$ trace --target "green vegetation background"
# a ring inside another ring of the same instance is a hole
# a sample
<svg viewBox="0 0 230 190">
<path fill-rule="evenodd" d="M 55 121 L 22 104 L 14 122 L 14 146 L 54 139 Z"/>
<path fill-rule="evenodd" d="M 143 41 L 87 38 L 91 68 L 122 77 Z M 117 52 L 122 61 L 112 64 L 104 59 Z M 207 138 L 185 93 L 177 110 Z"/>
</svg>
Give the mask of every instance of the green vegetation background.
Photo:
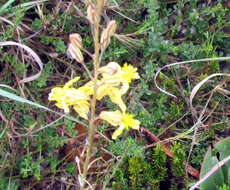
<svg viewBox="0 0 230 190">
<path fill-rule="evenodd" d="M 228 1 L 172 0 L 110 0 L 105 15 L 110 19 L 115 19 L 118 23 L 117 34 L 132 34 L 132 42 L 124 43 L 113 38 L 111 43 L 103 58 L 103 62 L 115 61 L 122 64 L 126 62 L 130 63 L 137 67 L 141 77 L 132 87 L 127 98 L 130 112 L 134 113 L 137 119 L 141 121 L 141 125 L 164 140 L 185 132 L 195 124 L 188 101 L 189 96 L 193 87 L 208 75 L 219 72 L 229 73 L 229 61 L 212 61 L 203 63 L 199 62 L 192 64 L 168 69 L 163 71 L 158 78 L 158 84 L 163 88 L 179 98 L 174 99 L 156 89 L 153 81 L 156 71 L 160 68 L 170 63 L 203 58 L 211 58 L 225 56 L 230 56 L 230 24 L 229 5 Z M 18 41 L 32 48 L 39 56 L 44 64 L 44 68 L 40 77 L 33 81 L 22 85 L 18 82 L 25 76 L 29 76 L 38 72 L 37 66 L 29 56 L 16 47 L 0 47 L 0 79 L 2 88 L 28 99 L 49 107 L 55 110 L 55 105 L 48 103 L 48 94 L 53 86 L 62 85 L 73 75 L 81 75 L 82 83 L 88 80 L 87 74 L 82 72 L 83 68 L 68 57 L 67 48 L 69 34 L 78 32 L 82 36 L 84 47 L 89 50 L 93 50 L 91 32 L 89 25 L 79 12 L 86 13 L 86 6 L 80 1 L 46 1 L 38 5 L 28 0 L 7 1 L 0 2 L 0 41 Z M 77 180 L 77 166 L 72 162 L 68 162 L 62 154 L 62 149 L 68 142 L 68 137 L 59 132 L 65 130 L 73 137 L 78 133 L 74 129 L 75 123 L 67 119 L 61 119 L 33 136 L 23 135 L 34 129 L 51 123 L 57 119 L 56 115 L 36 108 L 0 97 L 0 175 L 1 181 L 0 186 L 2 190 L 51 188 L 76 188 Z M 186 189 L 188 185 L 195 181 L 191 176 L 187 176 L 185 170 L 185 162 L 189 153 L 192 141 L 192 133 L 172 143 L 173 158 L 168 158 L 161 147 L 157 145 L 151 148 L 146 148 L 148 141 L 137 132 L 133 131 L 123 134 L 121 138 L 109 144 L 106 149 L 121 161 L 110 160 L 106 173 L 95 174 L 94 179 L 97 183 L 99 189 L 104 185 L 106 189 Z M 205 127 L 199 130 L 196 136 L 196 143 L 192 151 L 189 163 L 199 171 L 203 158 L 208 146 L 229 135 L 229 97 L 225 94 L 220 92 L 213 95 L 205 114 L 207 116 L 212 113 L 205 122 Z M 207 94 L 219 83 L 224 82 L 225 86 L 229 86 L 229 82 L 220 77 L 203 86 L 194 100 L 194 104 L 197 110 L 202 110 L 208 98 Z M 102 125 L 99 130 L 103 133 L 109 127 Z M 15 91 L 4 87 L 11 86 Z M 88 67 L 93 69 L 89 62 Z"/>
</svg>

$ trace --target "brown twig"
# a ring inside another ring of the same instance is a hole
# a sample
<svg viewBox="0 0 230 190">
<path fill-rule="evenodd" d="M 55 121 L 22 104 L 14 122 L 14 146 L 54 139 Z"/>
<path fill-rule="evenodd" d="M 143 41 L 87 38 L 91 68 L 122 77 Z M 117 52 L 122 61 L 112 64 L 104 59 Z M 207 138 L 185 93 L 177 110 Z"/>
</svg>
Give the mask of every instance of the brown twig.
<svg viewBox="0 0 230 190">
<path fill-rule="evenodd" d="M 143 127 L 142 126 L 140 130 L 141 132 L 141 133 L 145 135 L 149 140 L 150 141 L 158 143 L 162 142 L 161 141 L 160 139 L 148 130 Z M 186 169 L 188 173 L 192 175 L 194 178 L 199 179 L 199 171 L 194 168 L 190 165 L 188 164 Z M 170 157 L 173 158 L 173 153 L 171 151 L 169 146 L 165 144 L 161 144 L 161 145 L 164 150 L 165 154 L 166 154 Z"/>
</svg>

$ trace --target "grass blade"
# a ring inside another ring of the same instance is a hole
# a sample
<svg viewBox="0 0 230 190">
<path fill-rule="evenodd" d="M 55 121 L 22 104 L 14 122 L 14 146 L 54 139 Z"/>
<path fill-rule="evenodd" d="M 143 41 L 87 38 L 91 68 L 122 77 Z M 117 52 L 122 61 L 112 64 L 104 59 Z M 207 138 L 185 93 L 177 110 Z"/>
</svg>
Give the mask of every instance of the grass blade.
<svg viewBox="0 0 230 190">
<path fill-rule="evenodd" d="M 11 4 L 15 2 L 15 0 L 10 0 L 6 2 L 0 9 L 0 14 L 1 14 L 6 11 L 6 10 Z"/>
<path fill-rule="evenodd" d="M 31 105 L 45 110 L 56 114 L 62 116 L 64 116 L 66 118 L 81 124 L 85 126 L 86 126 L 85 124 L 70 116 L 66 115 L 65 114 L 54 111 L 45 106 L 39 104 L 26 99 L 9 92 L 2 89 L 0 89 L 0 96 L 1 96 L 17 101 L 21 103 L 25 103 Z"/>
<path fill-rule="evenodd" d="M 26 9 L 26 10 L 31 8 L 37 5 L 37 4 L 49 1 L 50 0 L 42 0 L 29 2 L 20 4 L 13 7 L 8 7 L 16 0 L 9 0 L 8 2 L 3 5 L 0 9 L 0 15 L 7 12 L 13 11 L 20 8 L 25 9 Z M 15 13 L 14 11 L 13 16 Z M 11 15 L 12 17 L 12 14 Z"/>
</svg>

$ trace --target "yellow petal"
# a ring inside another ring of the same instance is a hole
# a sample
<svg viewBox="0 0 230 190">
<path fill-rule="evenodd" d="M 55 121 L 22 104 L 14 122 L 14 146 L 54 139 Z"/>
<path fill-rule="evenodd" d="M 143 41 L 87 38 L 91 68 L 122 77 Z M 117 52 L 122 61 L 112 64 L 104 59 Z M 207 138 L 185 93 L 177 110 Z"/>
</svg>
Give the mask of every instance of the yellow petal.
<svg viewBox="0 0 230 190">
<path fill-rule="evenodd" d="M 58 108 L 63 109 L 65 113 L 69 113 L 70 109 L 69 110 L 69 105 L 67 105 L 64 101 L 62 102 L 58 101 L 60 102 L 58 102 L 55 104 Z"/>
<path fill-rule="evenodd" d="M 136 73 L 137 69 L 138 68 L 134 68 L 132 65 L 128 65 L 126 62 L 122 68 L 122 78 L 129 83 L 130 83 L 132 79 L 138 79 L 140 78 L 137 72 Z"/>
<path fill-rule="evenodd" d="M 117 111 L 102 111 L 99 116 L 100 118 L 101 119 L 106 121 L 112 125 L 113 126 L 117 126 L 121 124 L 122 114 L 120 111 L 116 110 Z"/>
<path fill-rule="evenodd" d="M 122 81 L 123 81 L 122 78 L 121 73 L 117 73 L 113 75 L 108 75 L 110 74 L 103 73 L 102 76 L 103 76 L 101 80 L 102 82 L 107 84 L 111 86 L 119 86 Z"/>
<path fill-rule="evenodd" d="M 71 103 L 69 104 L 73 104 L 71 105 L 76 104 L 74 103 L 80 100 L 89 100 L 89 96 L 83 92 L 79 90 L 74 88 L 69 88 L 71 89 L 63 89 L 64 93 L 65 93 L 65 97 L 61 97 L 61 98 L 65 98 L 66 100 L 67 101 Z"/>
<path fill-rule="evenodd" d="M 89 106 L 90 106 L 88 102 L 86 101 L 79 101 L 78 104 L 74 105 L 73 107 L 74 109 L 80 116 L 81 117 L 85 119 L 88 119 Z"/>
<path fill-rule="evenodd" d="M 122 111 L 123 112 L 125 112 L 126 108 L 126 106 L 122 100 L 121 95 L 122 97 L 122 95 L 121 91 L 117 88 L 114 87 L 110 87 L 108 93 L 109 96 L 112 102 L 118 105 Z"/>
<path fill-rule="evenodd" d="M 93 81 L 91 81 L 87 83 L 83 86 L 77 89 L 87 94 L 88 95 L 92 95 L 93 93 L 93 85 L 94 85 Z"/>
<path fill-rule="evenodd" d="M 121 135 L 124 129 L 124 125 L 122 125 L 117 129 L 116 129 L 112 136 L 112 140 L 113 138 L 114 140 L 119 136 Z"/>
<path fill-rule="evenodd" d="M 103 84 L 99 86 L 97 90 L 97 100 L 101 100 L 102 98 L 108 94 L 108 91 L 110 87 L 106 84 Z"/>
<path fill-rule="evenodd" d="M 122 81 L 122 84 L 121 89 L 122 95 L 126 93 L 128 91 L 129 87 L 129 83 L 126 81 Z"/>
<path fill-rule="evenodd" d="M 49 95 L 48 100 L 51 101 L 55 101 L 57 96 L 62 93 L 62 88 L 58 87 L 56 87 L 52 89 L 51 92 L 50 94 L 49 92 Z"/>
<path fill-rule="evenodd" d="M 83 92 L 77 89 L 73 88 L 63 88 L 57 87 L 53 89 L 49 95 L 49 100 L 52 101 L 57 101 L 56 106 L 64 110 L 66 113 L 69 112 L 69 106 L 77 105 L 82 101 L 86 101 L 86 103 L 89 99 L 89 96 Z"/>
<path fill-rule="evenodd" d="M 122 122 L 124 125 L 126 129 L 130 129 L 131 128 L 135 129 L 139 129 L 140 122 L 137 120 L 133 119 L 133 115 L 131 114 L 123 114 L 122 118 Z"/>
<path fill-rule="evenodd" d="M 107 121 L 109 123 L 114 126 L 118 126 L 119 124 L 119 128 L 113 133 L 112 138 L 115 139 L 122 133 L 124 129 L 130 130 L 128 129 L 132 128 L 138 130 L 140 126 L 140 122 L 137 120 L 133 119 L 133 115 L 131 114 L 121 113 L 121 112 L 117 110 L 118 111 L 102 111 L 100 114 L 100 119 Z"/>
<path fill-rule="evenodd" d="M 63 88 L 71 88 L 69 87 L 73 85 L 73 83 L 77 82 L 80 78 L 81 77 L 76 77 L 70 80 L 65 84 Z"/>
</svg>

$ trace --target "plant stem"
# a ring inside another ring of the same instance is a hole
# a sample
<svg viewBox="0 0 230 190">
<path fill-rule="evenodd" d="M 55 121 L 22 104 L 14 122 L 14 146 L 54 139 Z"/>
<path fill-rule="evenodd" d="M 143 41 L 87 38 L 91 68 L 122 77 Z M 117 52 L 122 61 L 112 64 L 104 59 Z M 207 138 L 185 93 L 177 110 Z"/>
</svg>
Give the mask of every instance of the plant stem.
<svg viewBox="0 0 230 190">
<path fill-rule="evenodd" d="M 87 147 L 87 152 L 85 162 L 84 160 L 83 179 L 81 189 L 82 190 L 84 190 L 85 184 L 87 179 L 88 167 L 92 151 L 93 145 L 93 140 L 95 133 L 95 125 L 94 127 L 95 113 L 96 102 L 97 92 L 97 81 L 98 77 L 99 61 L 99 52 L 100 48 L 99 39 L 99 29 L 100 15 L 103 4 L 103 0 L 98 0 L 97 3 L 97 17 L 96 21 L 94 25 L 94 44 L 95 48 L 94 67 L 94 89 L 93 96 L 91 102 L 91 112 L 89 120 L 88 138 Z"/>
</svg>

